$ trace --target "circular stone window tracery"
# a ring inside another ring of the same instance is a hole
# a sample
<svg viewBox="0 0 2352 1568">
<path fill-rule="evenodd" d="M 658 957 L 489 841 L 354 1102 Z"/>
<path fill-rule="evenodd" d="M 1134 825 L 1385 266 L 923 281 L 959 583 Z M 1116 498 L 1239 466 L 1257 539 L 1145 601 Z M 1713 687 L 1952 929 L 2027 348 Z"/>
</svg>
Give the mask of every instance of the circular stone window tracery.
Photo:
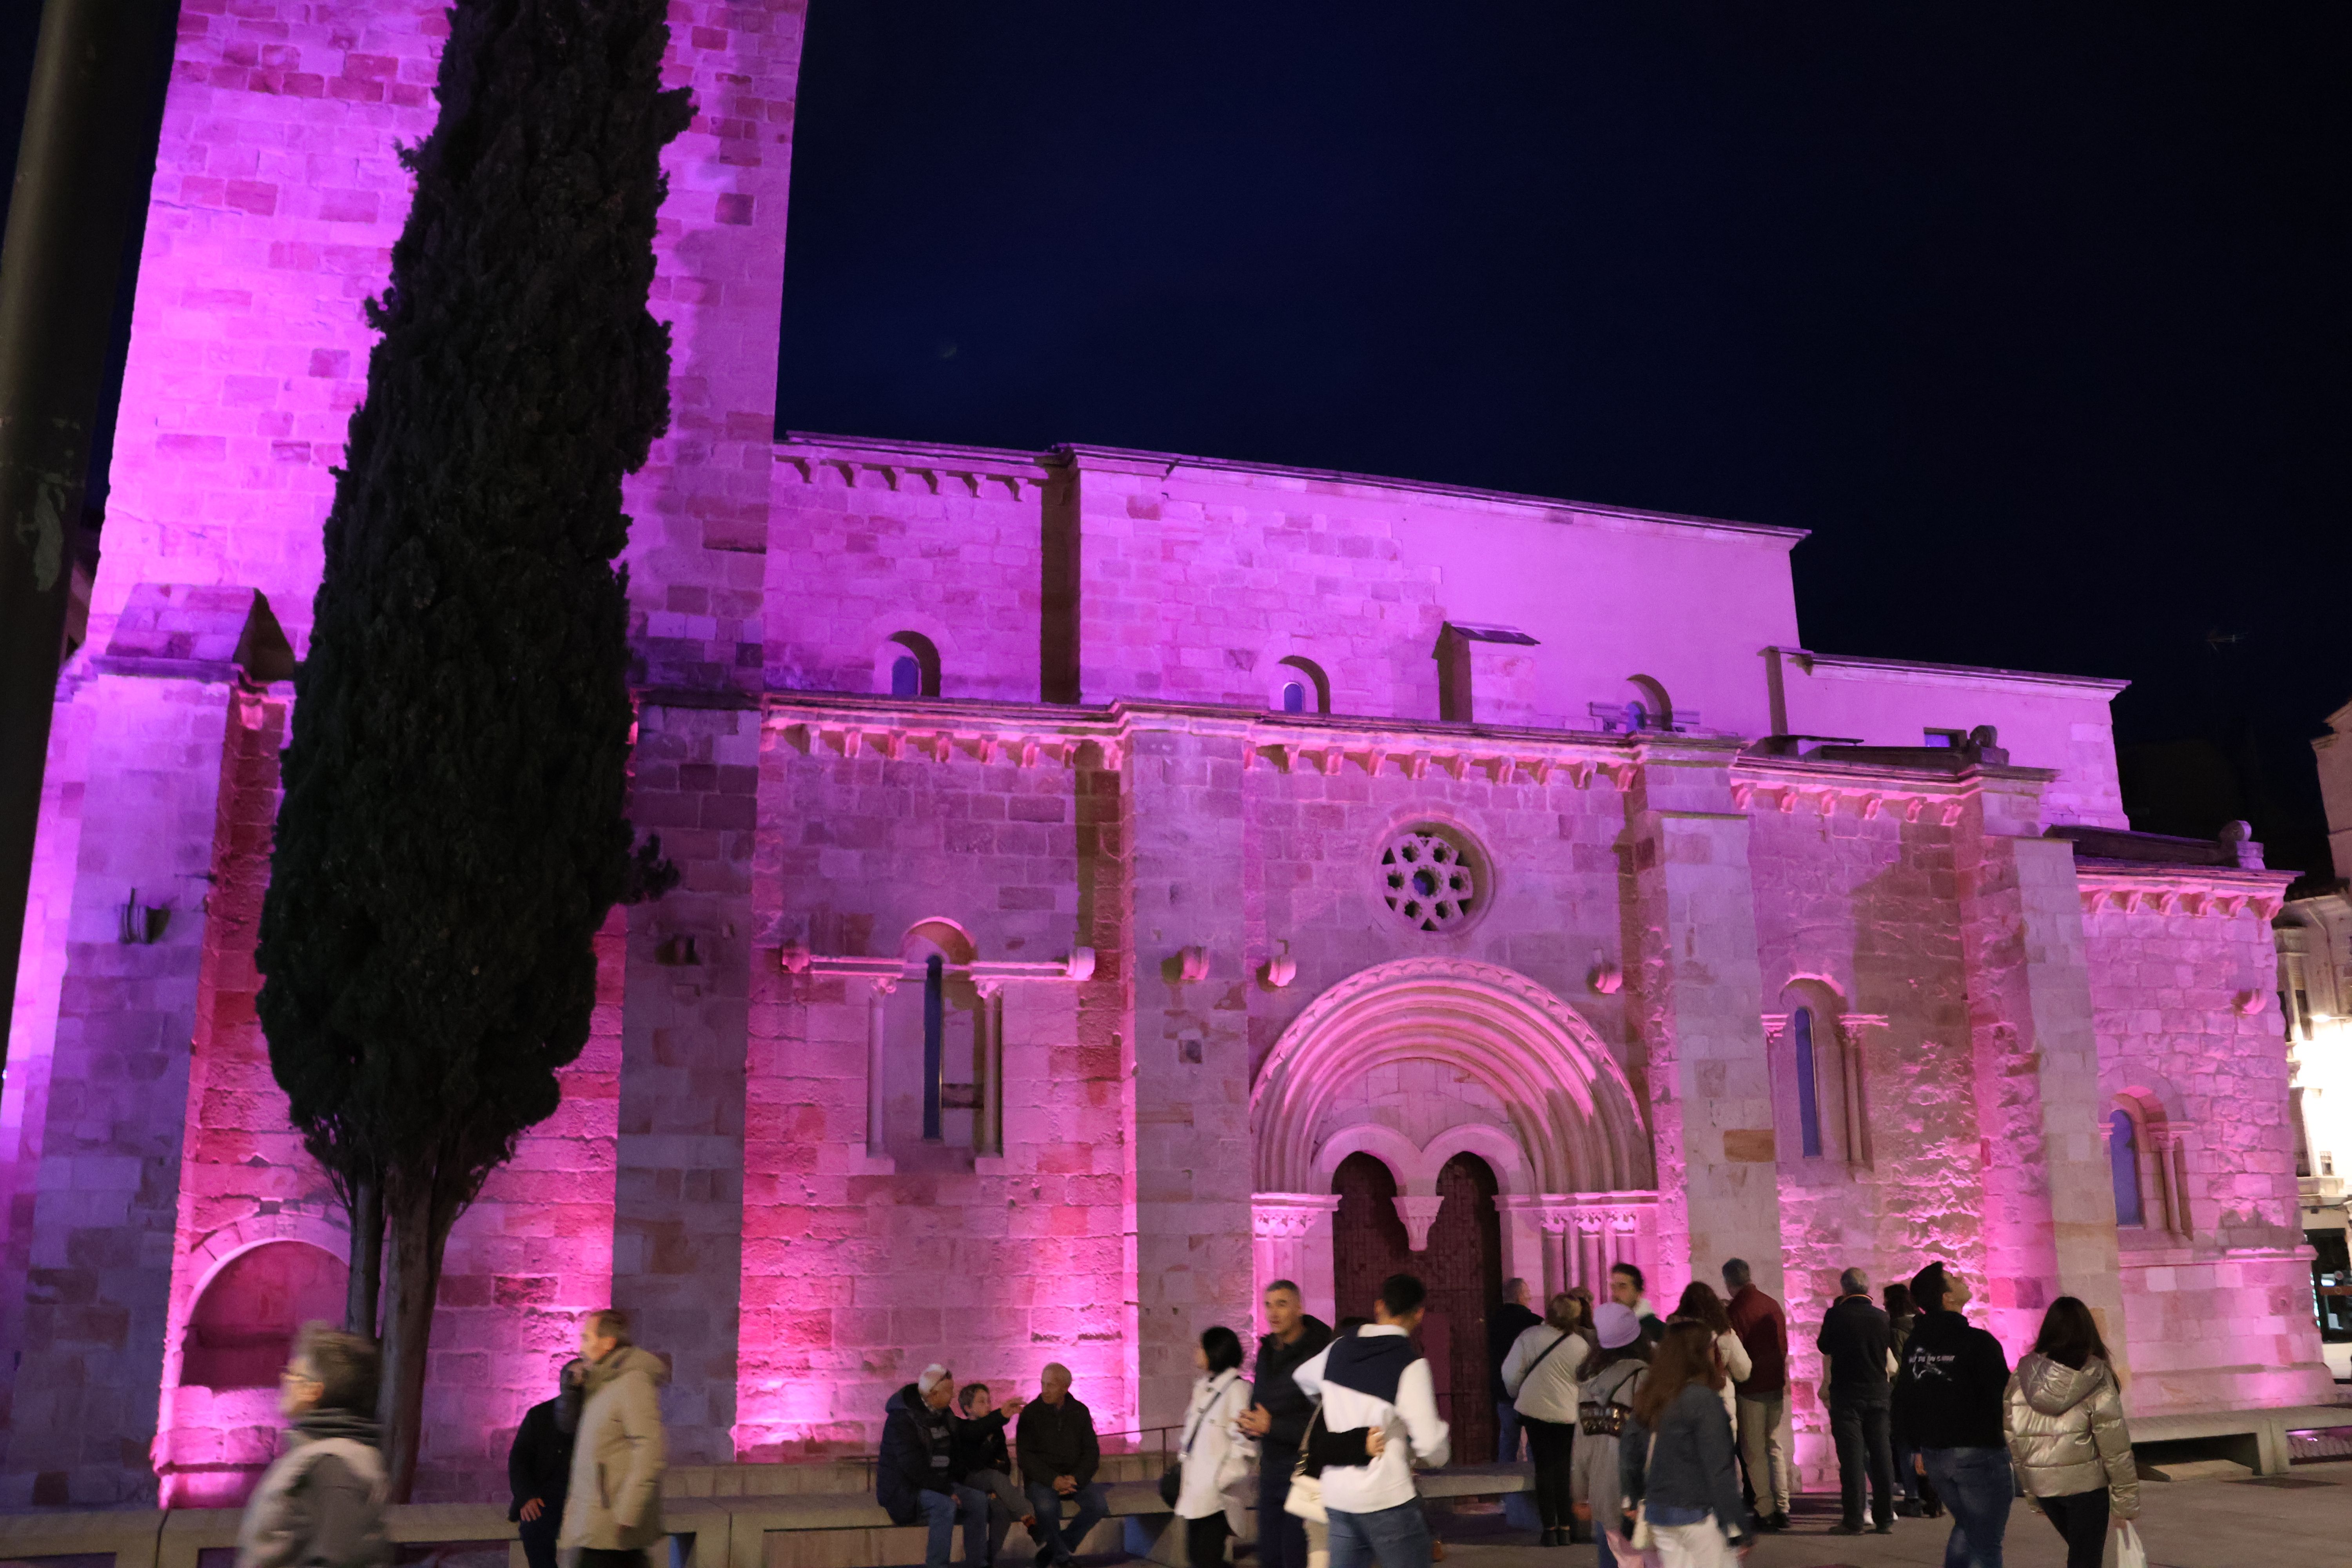
<svg viewBox="0 0 2352 1568">
<path fill-rule="evenodd" d="M 1420 931 L 1443 934 L 1462 929 L 1484 895 L 1476 856 L 1466 843 L 1449 830 L 1431 825 L 1419 825 L 1399 833 L 1384 845 L 1378 863 L 1381 894 L 1388 908 L 1401 921 Z"/>
</svg>

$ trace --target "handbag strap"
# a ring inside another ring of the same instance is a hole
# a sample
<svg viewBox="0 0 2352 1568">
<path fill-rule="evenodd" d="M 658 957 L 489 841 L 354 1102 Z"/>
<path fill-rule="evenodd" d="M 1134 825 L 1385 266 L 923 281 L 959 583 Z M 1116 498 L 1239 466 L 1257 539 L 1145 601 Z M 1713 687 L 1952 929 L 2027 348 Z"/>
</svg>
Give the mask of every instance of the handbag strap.
<svg viewBox="0 0 2352 1568">
<path fill-rule="evenodd" d="M 1525 1386 L 1526 1380 L 1530 1377 L 1546 1358 L 1570 1336 L 1570 1331 L 1560 1331 L 1559 1337 L 1549 1345 L 1528 1365 L 1522 1376 L 1521 1386 Z"/>
<path fill-rule="evenodd" d="M 1207 1416 L 1232 1384 L 1228 1383 L 1222 1389 L 1213 1385 L 1209 1400 L 1195 1412 L 1181 1451 L 1182 1455 L 1188 1457 L 1202 1427 L 1206 1425 Z M 1237 1379 L 1237 1372 L 1226 1374 Z"/>
</svg>

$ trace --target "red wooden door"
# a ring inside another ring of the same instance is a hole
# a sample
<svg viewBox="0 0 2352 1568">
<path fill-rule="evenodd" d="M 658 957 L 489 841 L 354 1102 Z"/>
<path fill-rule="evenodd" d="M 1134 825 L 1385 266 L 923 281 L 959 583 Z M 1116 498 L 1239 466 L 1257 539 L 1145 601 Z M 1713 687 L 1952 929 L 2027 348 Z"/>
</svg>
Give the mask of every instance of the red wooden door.
<svg viewBox="0 0 2352 1568">
<path fill-rule="evenodd" d="M 1499 1216 L 1493 1201 L 1498 1185 L 1490 1167 L 1475 1154 L 1462 1153 L 1451 1159 L 1439 1174 L 1438 1190 L 1443 1201 L 1417 1269 L 1429 1289 L 1428 1314 L 1422 1335 L 1440 1396 L 1440 1412 L 1452 1426 L 1452 1452 L 1464 1462 L 1480 1461 L 1496 1450 L 1495 1414 L 1491 1396 L 1486 1319 L 1490 1307 L 1499 1300 L 1501 1288 Z"/>
<path fill-rule="evenodd" d="M 1416 1271 L 1404 1228 L 1395 1208 L 1396 1183 L 1388 1166 L 1371 1154 L 1358 1152 L 1344 1160 L 1334 1175 L 1334 1190 L 1340 1199 L 1334 1223 L 1334 1272 L 1336 1309 L 1340 1317 L 1370 1318 L 1381 1283 L 1393 1273 Z"/>
</svg>

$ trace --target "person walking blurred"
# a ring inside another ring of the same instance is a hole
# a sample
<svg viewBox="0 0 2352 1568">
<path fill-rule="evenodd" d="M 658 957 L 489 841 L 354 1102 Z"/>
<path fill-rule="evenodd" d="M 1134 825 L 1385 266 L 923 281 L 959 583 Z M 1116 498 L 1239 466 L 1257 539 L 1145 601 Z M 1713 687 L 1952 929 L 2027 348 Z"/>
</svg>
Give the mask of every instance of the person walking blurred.
<svg viewBox="0 0 2352 1568">
<path fill-rule="evenodd" d="M 1573 1524 L 1573 1445 L 1579 1412 L 1578 1377 L 1590 1352 L 1587 1342 L 1575 1330 L 1578 1303 L 1564 1292 L 1549 1298 L 1546 1318 L 1525 1330 L 1509 1349 L 1501 1369 L 1502 1381 L 1526 1429 L 1534 1464 L 1534 1480 L 1542 1546 L 1568 1546 Z"/>
<path fill-rule="evenodd" d="M 645 1568 L 645 1549 L 665 1539 L 660 1487 L 666 1468 L 666 1441 L 659 1413 L 658 1391 L 669 1373 L 659 1359 L 632 1343 L 628 1317 L 609 1308 L 585 1315 L 581 1331 L 584 1398 L 567 1493 L 558 1552 L 577 1552 L 580 1568 Z"/>
<path fill-rule="evenodd" d="M 2067 1543 L 2067 1568 L 2100 1568 L 2111 1524 L 2117 1529 L 2138 1514 L 2139 1484 L 2120 1395 L 2120 1380 L 2089 1308 L 2076 1297 L 2061 1296 L 2048 1309 L 2032 1351 L 2021 1360 L 2004 1399 L 2004 1427 L 2011 1456 L 2021 1483 Z"/>
<path fill-rule="evenodd" d="M 313 1322 L 304 1326 L 278 1381 L 278 1409 L 291 1422 L 291 1447 L 268 1468 L 245 1508 L 236 1542 L 236 1568 L 389 1568 L 394 1553 L 381 1527 L 388 1479 L 373 1413 L 380 1364 L 376 1349 L 369 1341 Z"/>
<path fill-rule="evenodd" d="M 1284 1279 L 1267 1286 L 1262 1302 L 1269 1331 L 1259 1341 L 1253 1373 L 1253 1405 L 1239 1418 L 1239 1429 L 1259 1444 L 1259 1473 L 1256 1559 L 1262 1568 L 1307 1568 L 1307 1522 L 1287 1512 L 1285 1506 L 1315 1405 L 1294 1382 L 1297 1369 L 1331 1342 L 1331 1330 L 1303 1310 L 1298 1285 Z"/>
<path fill-rule="evenodd" d="M 1727 1293 L 1727 1318 L 1750 1360 L 1749 1377 L 1734 1384 L 1738 1439 L 1760 1527 L 1768 1531 L 1788 1529 L 1788 1505 L 1792 1493 L 1791 1476 L 1780 1433 L 1785 1410 L 1788 1335 L 1783 1304 L 1754 1285 L 1749 1262 L 1734 1257 L 1722 1266 Z"/>
<path fill-rule="evenodd" d="M 1188 1568 L 1223 1568 L 1227 1540 L 1234 1534 L 1226 1489 L 1245 1476 L 1256 1446 L 1238 1423 L 1252 1403 L 1252 1384 L 1240 1374 L 1244 1349 L 1236 1333 L 1223 1325 L 1213 1325 L 1202 1331 L 1193 1354 L 1197 1375 L 1181 1436 L 1178 1495 L 1173 1505 L 1176 1516 L 1185 1522 Z"/>
<path fill-rule="evenodd" d="M 1891 1352 L 1887 1315 L 1871 1300 L 1866 1274 L 1858 1268 L 1849 1268 L 1841 1274 L 1839 1297 L 1828 1310 L 1816 1342 L 1825 1360 L 1831 1424 L 1839 1463 L 1843 1518 L 1831 1532 L 1850 1535 L 1863 1533 L 1864 1489 L 1866 1483 L 1877 1534 L 1892 1533 L 1894 1480 L 1890 1429 Z"/>
</svg>

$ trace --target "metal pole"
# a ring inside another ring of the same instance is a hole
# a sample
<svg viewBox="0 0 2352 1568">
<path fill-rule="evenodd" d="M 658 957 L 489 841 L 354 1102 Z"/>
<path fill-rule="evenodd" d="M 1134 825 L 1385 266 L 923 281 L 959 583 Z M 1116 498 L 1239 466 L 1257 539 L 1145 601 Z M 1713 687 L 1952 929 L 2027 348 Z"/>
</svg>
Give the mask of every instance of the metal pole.
<svg viewBox="0 0 2352 1568">
<path fill-rule="evenodd" d="M 151 183 L 160 76 L 177 16 L 177 0 L 46 0 L 0 263 L 0 1066 L 5 1063 L 72 567 L 73 536 L 80 512 L 111 339 L 112 317 L 123 253 Z"/>
</svg>

